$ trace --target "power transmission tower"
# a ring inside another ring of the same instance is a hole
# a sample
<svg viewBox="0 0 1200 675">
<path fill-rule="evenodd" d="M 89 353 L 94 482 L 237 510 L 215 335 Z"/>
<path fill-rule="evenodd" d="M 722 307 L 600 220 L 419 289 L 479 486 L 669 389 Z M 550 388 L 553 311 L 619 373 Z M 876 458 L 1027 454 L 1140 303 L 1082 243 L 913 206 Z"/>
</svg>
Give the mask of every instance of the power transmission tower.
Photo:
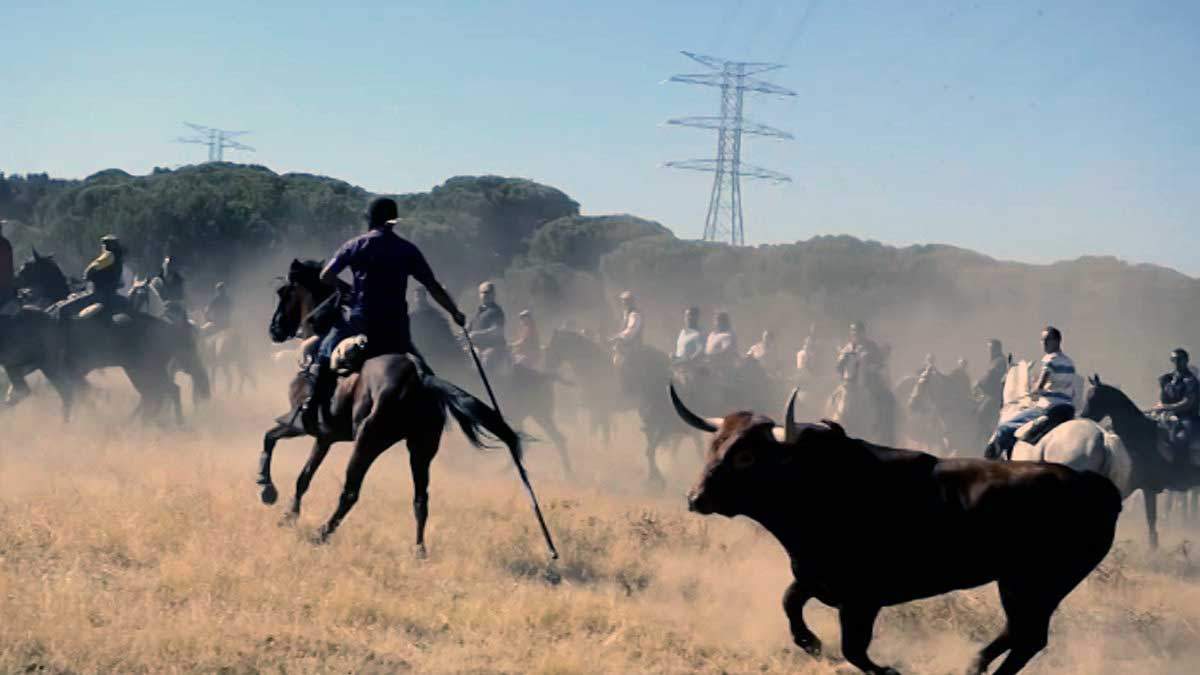
<svg viewBox="0 0 1200 675">
<path fill-rule="evenodd" d="M 251 132 L 247 131 L 228 131 L 185 122 L 184 124 L 197 132 L 197 136 L 187 137 L 180 137 L 175 140 L 181 143 L 194 143 L 208 146 L 208 162 L 219 162 L 224 160 L 224 150 L 231 149 L 249 151 L 254 151 L 254 148 L 231 139 Z"/>
<path fill-rule="evenodd" d="M 717 87 L 721 90 L 721 115 L 714 117 L 690 117 L 667 120 L 667 124 L 717 130 L 718 138 L 716 158 L 666 162 L 667 167 L 715 173 L 705 224 L 704 241 L 727 241 L 737 247 L 745 244 L 740 181 L 742 177 L 767 180 L 778 183 L 791 181 L 790 177 L 775 171 L 743 163 L 741 159 L 742 134 L 749 134 L 790 140 L 794 137 L 787 132 L 764 125 L 748 121 L 743 116 L 745 92 L 795 97 L 795 92 L 751 76 L 784 67 L 783 64 L 729 61 L 685 51 L 681 53 L 715 72 L 671 76 L 668 81 Z"/>
</svg>

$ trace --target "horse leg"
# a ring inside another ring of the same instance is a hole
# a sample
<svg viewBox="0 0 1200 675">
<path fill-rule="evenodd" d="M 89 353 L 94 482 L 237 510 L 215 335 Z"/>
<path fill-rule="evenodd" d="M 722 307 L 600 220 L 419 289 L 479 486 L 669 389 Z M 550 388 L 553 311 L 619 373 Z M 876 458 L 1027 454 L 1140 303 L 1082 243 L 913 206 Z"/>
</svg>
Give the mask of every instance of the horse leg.
<svg viewBox="0 0 1200 675">
<path fill-rule="evenodd" d="M 371 416 L 364 423 L 355 442 L 355 446 L 347 468 L 346 477 L 336 510 L 318 532 L 317 537 L 318 542 L 324 543 L 336 530 L 344 518 L 357 502 L 364 478 L 371 465 L 391 444 L 383 439 L 377 429 L 380 423 Z"/>
<path fill-rule="evenodd" d="M 559 453 L 562 463 L 565 476 L 569 479 L 573 477 L 573 470 L 567 448 L 565 435 L 558 428 L 553 419 L 547 415 L 543 414 L 538 414 L 534 419 L 549 437 Z"/>
<path fill-rule="evenodd" d="M 657 450 L 662 441 L 660 432 L 656 429 L 646 430 L 646 446 L 645 453 L 649 471 L 647 481 L 650 487 L 657 490 L 661 488 L 666 484 L 657 463 Z"/>
<path fill-rule="evenodd" d="M 274 448 L 279 439 L 296 437 L 302 435 L 291 427 L 283 424 L 278 424 L 264 434 L 262 451 L 260 455 L 259 468 L 259 475 L 255 483 L 261 486 L 261 499 L 264 504 L 269 505 L 274 504 L 278 497 L 278 492 L 272 480 L 271 473 L 271 467 Z"/>
<path fill-rule="evenodd" d="M 1158 549 L 1158 535 L 1156 527 L 1157 513 L 1157 492 L 1144 487 L 1142 489 L 1144 501 L 1146 518 L 1149 535 L 1149 544 L 1151 549 Z"/>
<path fill-rule="evenodd" d="M 289 524 L 295 521 L 300 515 L 302 498 L 309 488 L 312 479 L 321 464 L 324 460 L 331 446 L 331 442 L 322 438 L 316 438 L 309 457 L 297 478 L 294 496 L 290 510 L 284 516 L 283 524 Z"/>
<path fill-rule="evenodd" d="M 821 656 L 822 650 L 822 644 L 820 640 L 808 627 L 803 616 L 803 608 L 811 597 L 811 593 L 797 581 L 793 581 L 786 590 L 783 597 L 783 608 L 788 618 L 794 643 L 815 659 Z"/>
<path fill-rule="evenodd" d="M 428 487 L 430 478 L 430 465 L 439 448 L 441 435 L 441 428 L 435 428 L 426 433 L 416 434 L 409 437 L 407 441 L 414 492 L 413 507 L 416 524 L 416 537 L 415 552 L 418 558 L 426 557 L 425 534 L 429 503 Z"/>
</svg>

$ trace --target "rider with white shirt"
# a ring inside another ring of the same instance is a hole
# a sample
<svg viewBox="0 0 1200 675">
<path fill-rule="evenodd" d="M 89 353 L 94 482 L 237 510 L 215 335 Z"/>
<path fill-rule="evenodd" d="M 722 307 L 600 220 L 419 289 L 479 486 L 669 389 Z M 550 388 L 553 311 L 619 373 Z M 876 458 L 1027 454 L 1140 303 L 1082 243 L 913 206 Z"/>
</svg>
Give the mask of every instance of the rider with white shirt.
<svg viewBox="0 0 1200 675">
<path fill-rule="evenodd" d="M 1048 326 L 1042 333 L 1043 356 L 1040 362 L 1040 372 L 1035 387 L 1029 392 L 1034 404 L 1002 421 L 989 443 L 988 457 L 996 457 L 1010 454 L 1016 442 L 1016 432 L 1027 423 L 1044 416 L 1056 422 L 1060 422 L 1073 417 L 1076 394 L 1076 371 L 1074 362 L 1062 350 L 1062 334 L 1056 327 Z"/>
</svg>

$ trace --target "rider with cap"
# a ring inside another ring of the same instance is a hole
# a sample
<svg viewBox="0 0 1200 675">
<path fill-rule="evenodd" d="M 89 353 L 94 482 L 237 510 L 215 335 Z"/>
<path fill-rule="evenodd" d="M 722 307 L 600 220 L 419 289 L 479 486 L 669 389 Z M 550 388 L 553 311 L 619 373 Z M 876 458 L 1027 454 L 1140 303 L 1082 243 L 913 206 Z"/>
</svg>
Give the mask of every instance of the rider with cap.
<svg viewBox="0 0 1200 675">
<path fill-rule="evenodd" d="M 1175 369 L 1159 377 L 1160 401 L 1151 410 L 1165 422 L 1169 433 L 1170 444 L 1174 452 L 1174 457 L 1177 463 L 1190 462 L 1189 447 L 1200 427 L 1200 384 L 1189 366 L 1189 356 L 1187 351 L 1180 347 L 1171 352 L 1171 360 Z"/>
<path fill-rule="evenodd" d="M 123 283 L 124 261 L 124 249 L 117 237 L 110 234 L 101 238 L 102 253 L 85 268 L 84 279 L 92 284 L 90 292 L 64 302 L 58 309 L 60 316 L 69 317 L 73 316 L 79 311 L 93 304 L 100 303 L 111 313 L 119 306 L 124 306 L 124 299 L 118 292 Z"/>
<path fill-rule="evenodd" d="M 1044 355 L 1040 362 L 1041 368 L 1036 384 L 1030 393 L 1033 405 L 1002 421 L 989 443 L 992 448 L 986 456 L 997 457 L 1010 454 L 1016 442 L 1016 432 L 1028 422 L 1044 417 L 1049 421 L 1048 427 L 1074 417 L 1074 403 L 1076 395 L 1076 372 L 1074 363 L 1062 350 L 1062 333 L 1054 326 L 1047 326 L 1043 331 L 1041 337 Z"/>
<path fill-rule="evenodd" d="M 348 267 L 354 276 L 348 318 L 337 313 L 332 329 L 323 338 L 318 353 L 318 371 L 309 397 L 302 406 L 302 422 L 307 433 L 316 433 L 318 426 L 318 412 L 324 409 L 328 414 L 328 403 L 336 387 L 337 375 L 329 366 L 333 351 L 342 340 L 358 334 L 366 336 L 368 353 L 372 356 L 393 353 L 409 353 L 420 358 L 411 342 L 408 319 L 406 289 L 410 276 L 421 283 L 459 326 L 465 325 L 465 318 L 438 280 L 418 247 L 394 233 L 393 228 L 398 217 L 398 208 L 394 199 L 381 197 L 372 200 L 365 215 L 369 231 L 344 243 L 321 271 L 321 281 L 328 286 L 337 286 L 339 274 Z"/>
</svg>

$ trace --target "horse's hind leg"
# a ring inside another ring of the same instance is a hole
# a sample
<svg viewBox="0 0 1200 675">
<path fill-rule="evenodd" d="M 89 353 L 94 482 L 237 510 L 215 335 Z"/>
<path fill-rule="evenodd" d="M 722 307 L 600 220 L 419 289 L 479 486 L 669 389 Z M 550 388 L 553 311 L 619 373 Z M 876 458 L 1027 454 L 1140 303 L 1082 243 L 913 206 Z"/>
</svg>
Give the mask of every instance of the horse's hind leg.
<svg viewBox="0 0 1200 675">
<path fill-rule="evenodd" d="M 430 465 L 439 448 L 442 429 L 437 428 L 408 437 L 407 443 L 409 451 L 410 466 L 413 482 L 413 507 L 416 524 L 416 537 L 415 552 L 418 557 L 424 558 L 426 554 L 425 534 L 429 505 L 428 489 L 430 478 Z"/>
<path fill-rule="evenodd" d="M 300 514 L 302 498 L 309 488 L 312 479 L 319 467 L 326 457 L 331 445 L 330 441 L 318 437 L 314 442 L 310 455 L 304 466 L 298 475 L 296 483 L 294 496 L 290 511 L 284 515 L 284 524 L 294 522 Z"/>
<path fill-rule="evenodd" d="M 364 422 L 355 443 L 354 449 L 347 468 L 346 477 L 337 508 L 326 523 L 320 529 L 317 535 L 318 542 L 324 542 L 334 533 L 344 518 L 357 502 L 365 475 L 372 464 L 394 441 L 384 438 L 377 429 L 381 422 L 372 416 Z"/>
</svg>

